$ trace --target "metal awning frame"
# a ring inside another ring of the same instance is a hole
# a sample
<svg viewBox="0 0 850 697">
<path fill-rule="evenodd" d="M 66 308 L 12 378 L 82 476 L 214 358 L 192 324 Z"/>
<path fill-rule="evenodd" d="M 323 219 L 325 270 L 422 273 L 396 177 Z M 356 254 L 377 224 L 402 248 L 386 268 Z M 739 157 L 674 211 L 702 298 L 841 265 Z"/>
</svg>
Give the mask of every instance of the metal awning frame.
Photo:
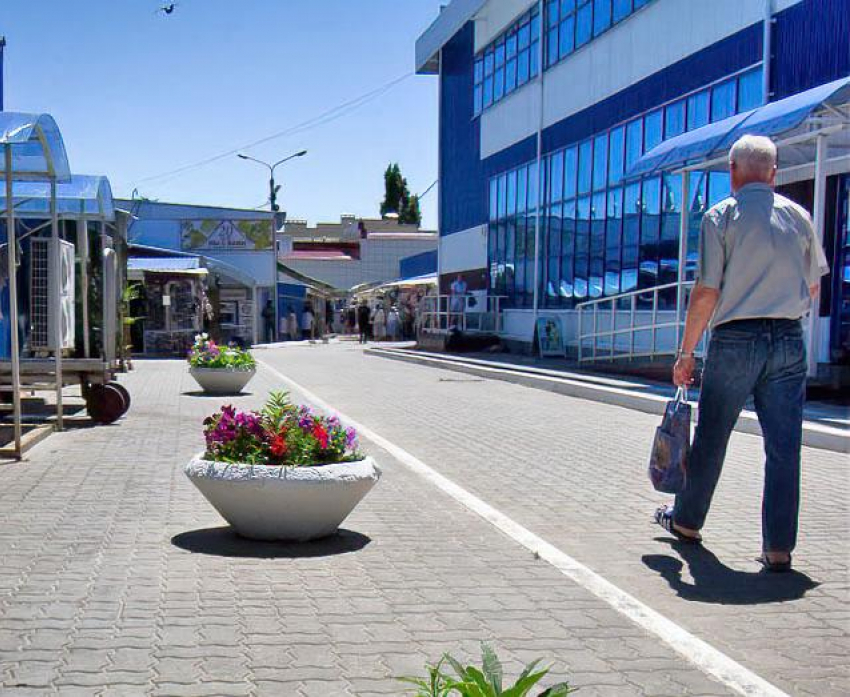
<svg viewBox="0 0 850 697">
<path fill-rule="evenodd" d="M 786 168 L 778 166 L 777 175 L 814 166 L 814 199 L 812 216 L 815 232 L 822 246 L 825 234 L 826 180 L 834 165 L 847 165 L 846 171 L 850 171 L 850 157 L 845 153 L 837 157 L 829 158 L 829 141 L 831 137 L 850 131 L 850 106 L 843 105 L 824 110 L 829 116 L 822 113 L 808 118 L 804 124 L 816 127 L 784 138 L 773 139 L 780 154 L 783 149 L 815 141 L 815 152 L 813 162 L 795 164 Z M 671 174 L 680 176 L 682 189 L 678 262 L 677 299 L 676 346 L 680 345 L 681 319 L 684 302 L 685 267 L 689 229 L 690 209 L 689 174 L 693 172 L 716 171 L 728 168 L 728 154 L 674 169 Z M 807 319 L 808 329 L 808 374 L 813 377 L 816 373 L 820 341 L 818 322 L 819 312 L 816 301 Z"/>
</svg>

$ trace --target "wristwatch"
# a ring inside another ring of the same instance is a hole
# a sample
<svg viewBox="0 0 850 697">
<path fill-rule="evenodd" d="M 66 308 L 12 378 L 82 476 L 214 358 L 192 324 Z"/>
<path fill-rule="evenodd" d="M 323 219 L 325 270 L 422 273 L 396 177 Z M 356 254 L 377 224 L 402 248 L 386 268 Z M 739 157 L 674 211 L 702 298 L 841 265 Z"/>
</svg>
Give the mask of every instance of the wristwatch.
<svg viewBox="0 0 850 697">
<path fill-rule="evenodd" d="M 694 352 L 692 351 L 683 351 L 681 348 L 677 353 L 677 359 L 684 358 L 694 358 L 695 356 Z"/>
</svg>

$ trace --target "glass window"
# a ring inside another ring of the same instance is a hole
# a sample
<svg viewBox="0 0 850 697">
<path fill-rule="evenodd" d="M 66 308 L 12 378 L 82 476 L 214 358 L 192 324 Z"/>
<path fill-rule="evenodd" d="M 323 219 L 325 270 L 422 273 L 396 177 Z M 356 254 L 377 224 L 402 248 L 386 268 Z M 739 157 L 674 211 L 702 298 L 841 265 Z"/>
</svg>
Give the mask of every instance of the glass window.
<svg viewBox="0 0 850 697">
<path fill-rule="evenodd" d="M 537 163 L 533 161 L 528 168 L 528 208 L 529 212 L 534 212 L 536 209 L 539 201 L 538 194 L 538 189 L 539 181 Z"/>
<path fill-rule="evenodd" d="M 575 47 L 575 14 L 570 14 L 560 23 L 559 54 L 560 59 L 572 53 Z"/>
<path fill-rule="evenodd" d="M 505 70 L 505 92 L 509 93 L 517 88 L 517 60 L 514 58 L 507 62 Z"/>
<path fill-rule="evenodd" d="M 711 102 L 711 121 L 714 122 L 721 120 L 733 115 L 736 109 L 736 80 L 730 80 L 716 86 L 712 89 Z"/>
<path fill-rule="evenodd" d="M 603 292 L 605 245 L 606 193 L 598 193 L 593 195 L 591 203 L 591 221 L 589 260 L 589 272 L 588 289 L 590 297 L 600 297 Z"/>
<path fill-rule="evenodd" d="M 589 251 L 591 202 L 589 197 L 579 198 L 577 204 L 577 213 L 574 260 L 574 295 L 578 298 L 586 298 L 588 293 L 588 273 Z"/>
<path fill-rule="evenodd" d="M 507 213 L 507 176 L 503 174 L 498 177 L 498 216 L 499 220 L 504 220 Z"/>
<path fill-rule="evenodd" d="M 527 185 L 528 169 L 525 167 L 518 169 L 517 182 L 517 211 L 520 213 L 524 213 L 527 208 Z"/>
<path fill-rule="evenodd" d="M 562 19 L 568 14 L 574 12 L 576 8 L 576 0 L 560 0 L 560 15 Z"/>
<path fill-rule="evenodd" d="M 522 85 L 529 81 L 530 76 L 529 51 L 526 49 L 520 52 L 517 59 L 517 79 L 518 85 Z"/>
<path fill-rule="evenodd" d="M 526 21 L 519 29 L 517 33 L 518 51 L 528 48 L 530 41 L 530 25 Z"/>
<path fill-rule="evenodd" d="M 606 189 L 607 175 L 608 138 L 607 133 L 598 136 L 594 139 L 593 154 L 593 172 L 592 179 L 594 192 Z"/>
<path fill-rule="evenodd" d="M 649 0 L 634 0 L 634 9 L 636 10 L 646 5 L 651 1 Z"/>
<path fill-rule="evenodd" d="M 643 134 L 642 130 L 643 124 L 642 119 L 638 119 L 627 124 L 626 131 L 626 156 L 625 160 L 627 169 L 637 161 L 643 153 L 642 147 L 643 143 Z"/>
<path fill-rule="evenodd" d="M 482 85 L 475 85 L 474 90 L 474 112 L 477 116 L 482 111 L 483 105 L 483 89 Z"/>
<path fill-rule="evenodd" d="M 731 192 L 731 184 L 729 172 L 711 172 L 709 176 L 708 189 L 708 206 L 711 207 L 730 196 Z"/>
<path fill-rule="evenodd" d="M 539 51 L 540 41 L 534 41 L 531 45 L 529 54 L 530 70 L 530 74 L 532 78 L 539 74 L 540 64 L 540 56 Z"/>
<path fill-rule="evenodd" d="M 507 174 L 507 207 L 506 214 L 510 217 L 515 216 L 517 208 L 516 200 L 517 192 L 517 171 L 515 170 Z"/>
<path fill-rule="evenodd" d="M 665 139 L 673 137 L 682 133 L 685 131 L 685 116 L 686 114 L 684 101 L 679 101 L 668 105 L 665 109 L 665 126 L 664 137 Z"/>
<path fill-rule="evenodd" d="M 622 234 L 623 210 L 623 188 L 615 188 L 608 191 L 605 254 L 605 274 L 604 291 L 606 295 L 613 295 L 620 292 L 620 250 Z"/>
<path fill-rule="evenodd" d="M 492 75 L 494 68 L 494 52 L 492 48 L 490 48 L 485 52 L 484 63 L 484 75 Z"/>
<path fill-rule="evenodd" d="M 505 43 L 506 56 L 506 60 L 513 58 L 517 55 L 517 33 L 512 31 L 508 36 Z"/>
<path fill-rule="evenodd" d="M 751 71 L 743 75 L 738 78 L 738 103 L 737 108 L 738 112 L 744 112 L 755 108 L 763 103 L 762 85 L 763 75 L 761 68 Z"/>
<path fill-rule="evenodd" d="M 584 4 L 579 6 L 576 17 L 576 47 L 581 46 L 588 42 L 592 36 L 592 13 L 593 7 L 590 0 L 583 0 Z"/>
<path fill-rule="evenodd" d="M 611 5 L 611 0 L 594 0 L 594 36 L 598 36 L 610 27 L 612 22 Z"/>
<path fill-rule="evenodd" d="M 678 276 L 678 245 L 680 226 L 681 205 L 682 195 L 680 175 L 665 175 L 663 179 L 661 232 L 660 253 L 660 274 L 659 279 L 660 285 L 675 282 Z"/>
<path fill-rule="evenodd" d="M 558 152 L 550 157 L 550 181 L 548 194 L 550 202 L 557 202 L 561 201 L 563 197 L 564 181 L 564 152 Z"/>
<path fill-rule="evenodd" d="M 611 131 L 609 145 L 609 184 L 615 184 L 620 182 L 624 169 L 624 144 L 625 132 L 622 126 Z"/>
<path fill-rule="evenodd" d="M 627 17 L 632 11 L 632 0 L 613 0 L 613 21 L 618 22 Z"/>
<path fill-rule="evenodd" d="M 485 78 L 483 85 L 482 95 L 483 104 L 484 109 L 489 106 L 493 103 L 493 77 L 492 75 Z"/>
<path fill-rule="evenodd" d="M 662 141 L 663 135 L 663 114 L 661 110 L 657 110 L 648 114 L 644 118 L 644 151 L 648 152 Z"/>
<path fill-rule="evenodd" d="M 703 172 L 691 172 L 689 180 L 689 223 L 687 245 L 686 278 L 691 281 L 694 277 L 697 264 L 699 235 L 702 218 L 707 208 L 707 175 Z"/>
<path fill-rule="evenodd" d="M 505 91 L 505 70 L 503 66 L 496 69 L 494 76 L 494 102 L 496 102 L 503 98 Z"/>
<path fill-rule="evenodd" d="M 532 43 L 539 40 L 540 34 L 540 20 L 539 13 L 535 11 L 531 19 L 530 25 L 531 35 L 531 39 Z"/>
<path fill-rule="evenodd" d="M 505 62 L 505 43 L 503 39 L 497 42 L 495 46 L 494 58 L 495 62 L 495 68 L 497 69 L 503 66 Z"/>
<path fill-rule="evenodd" d="M 558 43 L 559 39 L 558 32 L 558 27 L 557 25 L 548 31 L 548 37 L 546 49 L 547 55 L 546 59 L 548 67 L 554 64 L 558 61 L 558 52 L 559 48 Z"/>
<path fill-rule="evenodd" d="M 578 162 L 578 193 L 582 194 L 590 192 L 592 180 L 592 141 L 588 140 L 579 145 Z"/>
<path fill-rule="evenodd" d="M 550 29 L 557 26 L 559 21 L 559 0 L 549 0 L 546 6 L 546 26 Z"/>
<path fill-rule="evenodd" d="M 494 177 L 490 179 L 489 194 L 489 219 L 494 222 L 498 216 L 498 177 Z"/>
<path fill-rule="evenodd" d="M 642 188 L 642 214 L 640 238 L 639 288 L 646 288 L 658 285 L 658 270 L 660 222 L 660 177 L 644 180 Z"/>
<path fill-rule="evenodd" d="M 709 122 L 709 95 L 707 91 L 702 91 L 689 97 L 687 101 L 687 130 L 693 130 L 705 125 Z"/>
<path fill-rule="evenodd" d="M 475 60 L 474 67 L 474 82 L 477 84 L 481 82 L 483 78 L 483 64 L 484 62 L 483 57 L 479 57 Z"/>
<path fill-rule="evenodd" d="M 570 198 L 576 196 L 577 186 L 578 158 L 577 148 L 574 146 L 569 148 L 565 151 L 564 182 L 565 180 L 564 193 L 564 198 Z"/>
<path fill-rule="evenodd" d="M 633 183 L 626 186 L 625 191 L 623 212 L 621 292 L 627 292 L 636 288 L 637 284 L 637 264 L 638 258 L 641 202 L 640 201 L 640 183 Z"/>
<path fill-rule="evenodd" d="M 562 298 L 572 298 L 574 273 L 573 267 L 576 221 L 576 205 L 575 200 L 565 201 L 563 208 L 561 252 L 561 275 L 560 294 Z"/>
</svg>

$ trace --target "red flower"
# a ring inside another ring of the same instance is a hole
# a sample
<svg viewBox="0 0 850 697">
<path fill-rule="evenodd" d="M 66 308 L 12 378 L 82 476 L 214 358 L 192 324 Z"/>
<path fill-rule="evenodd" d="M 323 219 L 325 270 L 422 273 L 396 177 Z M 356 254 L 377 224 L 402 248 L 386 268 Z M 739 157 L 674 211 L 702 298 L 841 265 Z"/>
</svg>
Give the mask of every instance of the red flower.
<svg viewBox="0 0 850 697">
<path fill-rule="evenodd" d="M 312 430 L 313 436 L 318 440 L 319 444 L 322 449 L 326 449 L 328 446 L 328 432 L 326 428 L 322 424 L 315 422 Z"/>
<path fill-rule="evenodd" d="M 285 435 L 282 433 L 276 436 L 271 440 L 270 450 L 273 456 L 280 458 L 286 454 L 288 450 L 288 445 L 285 438 Z"/>
</svg>

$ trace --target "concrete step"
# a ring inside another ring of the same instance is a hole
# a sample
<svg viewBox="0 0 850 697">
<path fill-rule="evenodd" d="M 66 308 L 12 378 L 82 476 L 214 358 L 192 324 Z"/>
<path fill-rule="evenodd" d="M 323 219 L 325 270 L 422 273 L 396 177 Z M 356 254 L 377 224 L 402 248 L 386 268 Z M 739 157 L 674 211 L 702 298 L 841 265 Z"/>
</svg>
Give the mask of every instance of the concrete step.
<svg viewBox="0 0 850 697">
<path fill-rule="evenodd" d="M 402 348 L 374 347 L 365 351 L 369 355 L 444 369 L 485 378 L 500 380 L 579 398 L 624 407 L 651 414 L 662 415 L 666 404 L 673 394 L 673 387 L 599 374 L 554 370 L 454 355 L 432 353 Z M 850 453 L 850 432 L 847 408 L 838 406 L 826 408 L 819 404 L 816 409 L 808 405 L 803 428 L 803 443 L 807 446 L 843 453 Z M 744 410 L 736 426 L 737 431 L 761 435 L 761 431 L 755 411 Z M 697 405 L 694 400 L 693 404 L 695 414 Z"/>
</svg>

